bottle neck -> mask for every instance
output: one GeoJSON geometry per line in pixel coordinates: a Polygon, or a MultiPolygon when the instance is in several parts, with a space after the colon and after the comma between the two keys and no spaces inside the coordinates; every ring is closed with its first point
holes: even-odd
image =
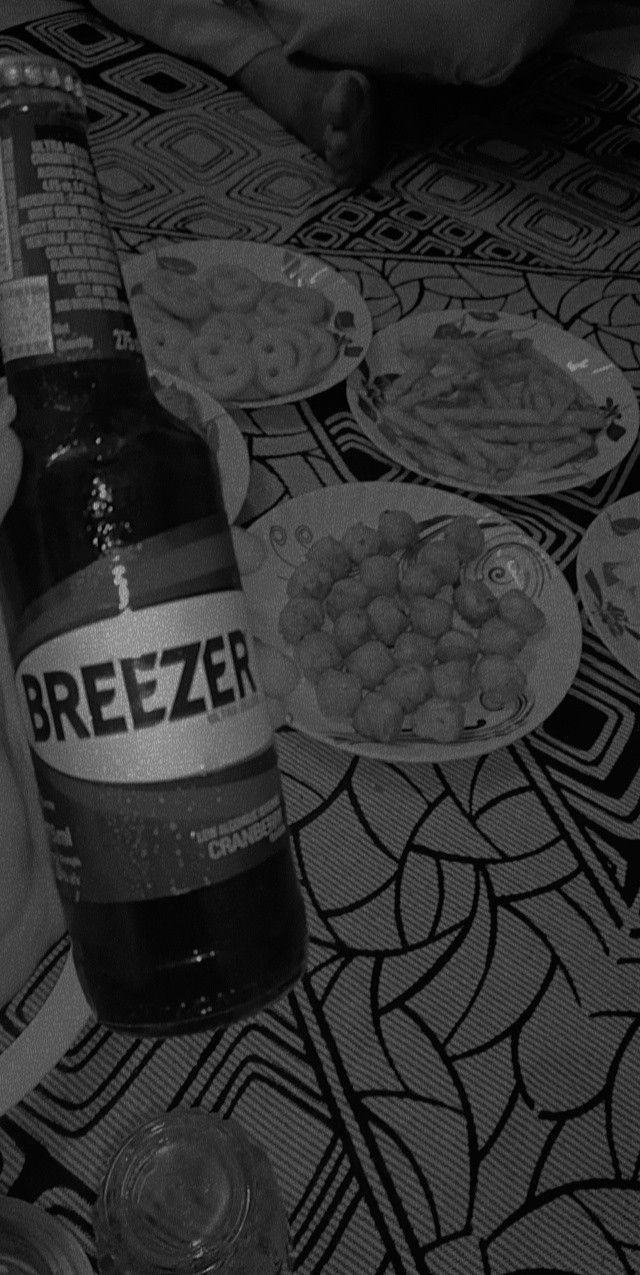
{"type": "Polygon", "coordinates": [[[25,97],[24,87],[5,91],[0,112],[0,194],[7,208],[5,253],[7,268],[0,283],[0,343],[9,380],[22,390],[27,383],[22,372],[49,384],[55,365],[63,382],[70,366],[80,365],[71,380],[86,381],[90,363],[100,359],[114,364],[113,386],[119,384],[119,368],[141,352],[89,147],[85,115],[74,98],[44,86],[25,97]]]}

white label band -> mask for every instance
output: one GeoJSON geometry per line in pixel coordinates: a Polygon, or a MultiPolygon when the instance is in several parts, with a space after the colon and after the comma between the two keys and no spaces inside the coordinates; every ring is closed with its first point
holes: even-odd
{"type": "Polygon", "coordinates": [[[30,651],[15,670],[18,694],[30,742],[37,755],[54,769],[76,778],[107,783],[135,783],[186,778],[235,764],[268,746],[273,733],[258,677],[243,593],[237,591],[191,597],[136,611],[126,608],[116,616],[59,635],[30,651]]]}

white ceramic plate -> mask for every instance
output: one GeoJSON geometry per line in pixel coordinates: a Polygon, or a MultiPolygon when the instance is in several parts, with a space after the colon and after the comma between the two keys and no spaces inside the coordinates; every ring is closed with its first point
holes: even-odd
{"type": "Polygon", "coordinates": [[[617,502],[600,514],[589,526],[580,544],[577,561],[577,578],[581,598],[592,625],[603,642],[625,668],[640,680],[640,493],[634,493],[617,502]]]}
{"type": "Polygon", "coordinates": [[[158,383],[170,391],[176,391],[175,396],[160,396],[162,401],[181,419],[187,419],[187,413],[195,412],[200,419],[196,422],[192,417],[191,422],[212,449],[219,467],[223,497],[229,521],[233,522],[239,513],[246,496],[250,479],[250,461],[246,443],[240,430],[232,418],[220,404],[203,390],[157,367],[148,369],[152,388],[158,383]]]}
{"type": "Polygon", "coordinates": [[[265,560],[256,571],[244,577],[244,586],[255,614],[260,616],[260,632],[265,641],[290,654],[278,632],[278,617],[287,599],[286,582],[315,540],[330,533],[337,537],[358,520],[375,527],[380,514],[388,508],[408,511],[421,526],[421,537],[435,536],[458,514],[469,514],[482,524],[486,541],[484,553],[467,567],[466,578],[485,580],[496,595],[516,585],[544,611],[547,627],[535,638],[530,640],[518,660],[527,673],[527,688],[517,701],[499,712],[487,711],[477,697],[468,704],[463,738],[449,745],[416,739],[409,729],[389,746],[362,739],[350,725],[330,721],[320,713],[310,683],[302,681],[287,702],[287,722],[309,736],[326,741],[348,752],[388,761],[409,762],[437,762],[485,754],[514,742],[540,725],[564,697],[575,677],[581,655],[581,625],[577,605],[567,582],[550,558],[521,529],[475,502],[433,487],[381,482],[332,486],[285,502],[253,524],[250,531],[261,538],[266,548],[265,560]]]}
{"type": "Polygon", "coordinates": [[[632,447],[638,432],[638,405],[632,387],[617,367],[593,345],[566,332],[558,324],[537,321],[529,317],[453,308],[447,311],[415,313],[377,333],[371,342],[366,359],[351,375],[347,384],[347,398],[354,418],[380,451],[402,466],[435,480],[441,485],[475,491],[508,494],[529,494],[559,491],[587,484],[617,465],[632,447]],[[396,431],[383,415],[385,390],[410,363],[400,347],[400,339],[427,340],[440,334],[463,339],[479,334],[501,331],[531,340],[536,351],[571,375],[603,415],[604,428],[597,436],[590,453],[560,467],[545,470],[532,468],[516,470],[509,478],[494,482],[491,478],[450,477],[436,467],[428,468],[404,447],[396,431]]]}
{"type": "Polygon", "coordinates": [[[0,1115],[18,1103],[37,1085],[67,1052],[92,1014],[80,986],[72,959],[69,953],[60,975],[43,1006],[14,1042],[0,1053],[0,1115]]]}
{"type": "MultiPolygon", "coordinates": [[[[309,286],[319,290],[331,304],[332,316],[328,324],[337,342],[337,356],[317,380],[295,391],[278,396],[234,400],[241,406],[271,406],[300,400],[325,390],[345,379],[351,373],[365,353],[371,339],[372,327],[370,312],[360,294],[348,280],[323,262],[285,247],[226,240],[198,240],[172,245],[163,244],[144,253],[122,256],[121,263],[125,285],[130,296],[138,295],[144,288],[145,277],[157,264],[198,281],[204,272],[216,265],[233,265],[250,269],[267,283],[278,282],[293,286],[309,286]]],[[[144,353],[144,332],[140,335],[144,353]]]]}

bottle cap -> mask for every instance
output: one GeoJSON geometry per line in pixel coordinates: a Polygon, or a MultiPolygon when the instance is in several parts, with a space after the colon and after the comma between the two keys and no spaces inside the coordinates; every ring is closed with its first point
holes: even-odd
{"type": "Polygon", "coordinates": [[[33,53],[25,54],[16,53],[0,57],[0,88],[48,88],[71,94],[84,103],[84,96],[82,82],[77,72],[69,65],[61,61],[45,56],[39,57],[33,53]]]}
{"type": "Polygon", "coordinates": [[[39,1207],[11,1197],[0,1197],[0,1271],[18,1272],[22,1275],[92,1275],[92,1269],[87,1256],[74,1236],[54,1217],[39,1207]]]}

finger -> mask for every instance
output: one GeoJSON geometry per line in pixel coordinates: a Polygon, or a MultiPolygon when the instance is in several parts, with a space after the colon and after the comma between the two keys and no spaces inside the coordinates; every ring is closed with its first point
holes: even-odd
{"type": "Polygon", "coordinates": [[[20,476],[22,464],[22,451],[20,443],[14,431],[7,426],[0,428],[0,522],[3,519],[13,500],[20,476]]]}

